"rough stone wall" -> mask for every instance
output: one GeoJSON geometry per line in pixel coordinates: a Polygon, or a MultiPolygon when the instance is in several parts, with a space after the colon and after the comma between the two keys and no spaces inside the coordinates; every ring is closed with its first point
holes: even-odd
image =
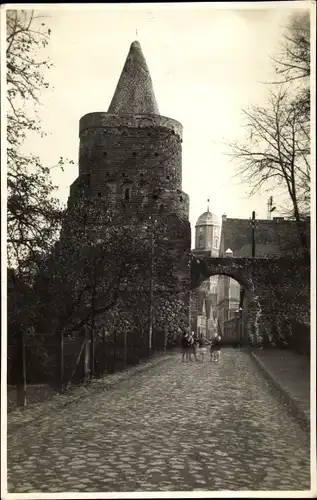
{"type": "Polygon", "coordinates": [[[110,197],[118,204],[118,210],[122,210],[126,205],[130,212],[175,213],[183,220],[188,220],[189,212],[189,196],[182,191],[182,154],[181,137],[172,130],[147,127],[143,128],[115,127],[108,128],[99,127],[83,129],[80,135],[79,177],[71,187],[71,196],[77,196],[84,188],[89,196],[110,197]],[[125,198],[126,188],[130,189],[130,198],[128,202],[125,198]]]}
{"type": "MultiPolygon", "coordinates": [[[[102,224],[102,205],[109,206],[109,200],[114,208],[114,213],[111,224],[116,226],[123,216],[135,233],[135,227],[147,227],[147,239],[152,232],[154,250],[153,255],[154,299],[162,303],[180,300],[183,304],[182,317],[188,318],[184,322],[189,325],[189,302],[190,280],[189,253],[190,249],[189,198],[182,190],[182,148],[181,125],[173,120],[158,116],[116,116],[105,113],[93,113],[82,117],[80,125],[79,175],[70,188],[69,206],[81,199],[85,202],[81,206],[91,208],[85,215],[86,224],[102,224]],[[165,259],[159,271],[155,270],[163,254],[165,259]],[[94,206],[99,207],[97,216],[94,212],[94,206]],[[165,264],[166,272],[162,272],[165,264]]],[[[143,270],[148,273],[148,269],[143,270]]]]}
{"type": "Polygon", "coordinates": [[[309,324],[310,318],[310,291],[309,270],[306,263],[300,259],[293,259],[286,257],[273,259],[225,258],[197,258],[192,260],[192,278],[191,285],[194,290],[203,280],[212,275],[221,274],[227,275],[238,281],[246,291],[247,309],[244,313],[244,320],[248,325],[247,335],[251,343],[264,342],[272,342],[274,336],[283,336],[283,330],[286,322],[290,323],[295,320],[304,324],[309,324]]]}

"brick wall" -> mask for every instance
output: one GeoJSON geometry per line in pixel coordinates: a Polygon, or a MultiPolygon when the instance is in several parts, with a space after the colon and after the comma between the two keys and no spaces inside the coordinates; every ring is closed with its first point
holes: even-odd
{"type": "MultiPolygon", "coordinates": [[[[299,238],[297,225],[295,221],[277,219],[279,220],[256,220],[255,235],[255,243],[256,257],[278,257],[296,252],[301,253],[301,247],[299,238]]],[[[225,251],[229,248],[233,251],[234,257],[252,257],[252,235],[251,220],[245,219],[223,218],[222,223],[220,250],[220,256],[223,256],[225,251]]],[[[309,240],[310,234],[310,222],[308,220],[301,223],[305,229],[305,233],[309,240]]]]}

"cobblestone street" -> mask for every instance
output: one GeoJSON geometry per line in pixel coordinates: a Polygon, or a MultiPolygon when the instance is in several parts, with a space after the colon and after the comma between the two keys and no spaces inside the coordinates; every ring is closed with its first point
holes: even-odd
{"type": "Polygon", "coordinates": [[[91,394],[77,403],[71,404],[62,411],[52,411],[46,416],[8,434],[8,492],[117,491],[243,490],[310,490],[309,437],[281,404],[275,398],[247,352],[229,348],[223,350],[219,364],[211,364],[207,358],[204,363],[182,363],[180,354],[149,369],[101,394],[91,394]]]}

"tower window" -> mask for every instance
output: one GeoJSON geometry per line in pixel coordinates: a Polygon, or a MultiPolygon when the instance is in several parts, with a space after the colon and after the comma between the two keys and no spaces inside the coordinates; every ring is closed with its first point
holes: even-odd
{"type": "Polygon", "coordinates": [[[132,196],[132,183],[128,182],[125,182],[122,187],[122,197],[123,201],[127,202],[131,200],[132,196]]]}
{"type": "Polygon", "coordinates": [[[180,202],[182,202],[183,201],[183,197],[181,195],[180,197],[180,202]]]}
{"type": "Polygon", "coordinates": [[[219,239],[220,238],[216,237],[214,239],[214,244],[215,248],[218,248],[219,246],[219,239]]]}
{"type": "Polygon", "coordinates": [[[133,152],[133,156],[135,157],[137,153],[135,152],[133,152]]]}
{"type": "Polygon", "coordinates": [[[164,211],[164,206],[165,205],[161,204],[159,209],[161,213],[162,212],[164,211]]]}
{"type": "Polygon", "coordinates": [[[156,152],[155,155],[157,157],[160,155],[156,152]]]}
{"type": "Polygon", "coordinates": [[[98,192],[98,197],[101,197],[101,192],[98,192]]]}
{"type": "Polygon", "coordinates": [[[170,176],[168,175],[166,177],[168,181],[170,178],[170,176]]]}
{"type": "Polygon", "coordinates": [[[107,156],[107,152],[105,150],[103,153],[104,156],[107,156]]]}
{"type": "Polygon", "coordinates": [[[203,234],[200,234],[199,237],[199,248],[204,248],[204,238],[203,234]]]}

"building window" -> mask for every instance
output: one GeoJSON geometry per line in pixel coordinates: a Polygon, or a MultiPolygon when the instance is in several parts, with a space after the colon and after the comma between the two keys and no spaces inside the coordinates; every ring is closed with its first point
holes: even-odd
{"type": "Polygon", "coordinates": [[[199,234],[199,248],[204,248],[204,237],[202,233],[200,236],[199,234]]]}
{"type": "Polygon", "coordinates": [[[124,193],[124,199],[125,201],[129,201],[130,199],[130,188],[125,188],[124,193]]]}
{"type": "Polygon", "coordinates": [[[215,248],[219,248],[219,239],[220,238],[216,237],[214,239],[214,244],[215,248]]]}

